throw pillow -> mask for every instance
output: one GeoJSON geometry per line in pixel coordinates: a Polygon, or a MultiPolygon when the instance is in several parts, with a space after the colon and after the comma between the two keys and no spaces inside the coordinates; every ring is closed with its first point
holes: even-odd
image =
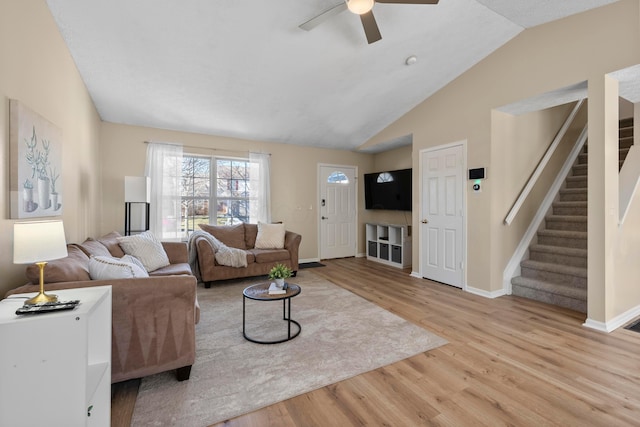
{"type": "Polygon", "coordinates": [[[122,236],[117,232],[114,231],[107,234],[96,239],[107,248],[111,255],[118,258],[122,257],[125,254],[119,244],[118,239],[122,236]]]}
{"type": "Polygon", "coordinates": [[[284,248],[285,229],[284,224],[270,224],[258,222],[258,231],[255,244],[255,249],[280,249],[284,248]]]}
{"type": "Polygon", "coordinates": [[[136,235],[118,237],[119,245],[126,254],[131,255],[139,260],[142,264],[147,272],[151,272],[159,268],[164,267],[170,264],[168,257],[160,241],[150,232],[147,231],[136,235]]]}
{"type": "Polygon", "coordinates": [[[133,257],[126,255],[121,259],[105,256],[92,256],[89,261],[89,273],[92,280],[111,280],[131,278],[148,277],[149,276],[142,266],[135,262],[129,262],[133,257]]]}
{"type": "Polygon", "coordinates": [[[200,228],[212,235],[227,246],[240,249],[247,249],[245,242],[245,230],[244,223],[239,223],[241,224],[218,226],[203,224],[199,224],[200,228]]]}
{"type": "MultiPolygon", "coordinates": [[[[88,264],[89,258],[76,244],[67,244],[67,250],[68,254],[65,258],[49,261],[44,268],[44,283],[74,282],[81,281],[90,281],[90,276],[88,270],[88,264]]],[[[39,284],[39,266],[32,264],[26,268],[26,277],[32,283],[39,284]]]]}

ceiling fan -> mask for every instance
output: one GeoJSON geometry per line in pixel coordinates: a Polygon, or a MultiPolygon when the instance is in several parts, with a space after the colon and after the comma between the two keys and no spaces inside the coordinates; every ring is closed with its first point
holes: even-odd
{"type": "Polygon", "coordinates": [[[440,0],[346,0],[334,6],[302,24],[298,27],[304,30],[309,31],[328,19],[329,18],[342,12],[347,9],[353,13],[360,15],[361,20],[368,43],[371,44],[382,39],[381,35],[375,19],[373,15],[372,10],[374,3],[418,4],[437,4],[440,0]]]}

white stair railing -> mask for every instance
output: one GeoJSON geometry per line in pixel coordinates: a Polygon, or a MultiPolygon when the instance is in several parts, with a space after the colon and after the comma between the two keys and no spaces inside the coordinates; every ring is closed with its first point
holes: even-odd
{"type": "Polygon", "coordinates": [[[544,155],[538,164],[534,172],[529,179],[504,220],[505,225],[510,225],[516,216],[531,191],[534,187],[538,179],[560,143],[574,119],[583,103],[584,103],[584,99],[577,102],[574,108],[567,118],[550,145],[547,149],[544,155]]]}

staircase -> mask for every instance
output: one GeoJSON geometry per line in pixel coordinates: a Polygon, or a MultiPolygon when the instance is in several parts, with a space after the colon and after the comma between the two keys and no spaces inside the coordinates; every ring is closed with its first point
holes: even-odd
{"type": "MultiPolygon", "coordinates": [[[[529,246],[529,258],[521,262],[521,276],[512,278],[512,294],[586,313],[587,309],[587,170],[588,147],[586,143],[583,149],[552,206],[551,211],[545,218],[545,225],[537,234],[537,242],[529,246]]],[[[619,167],[621,167],[633,141],[633,119],[624,119],[620,121],[619,138],[619,167]]]]}

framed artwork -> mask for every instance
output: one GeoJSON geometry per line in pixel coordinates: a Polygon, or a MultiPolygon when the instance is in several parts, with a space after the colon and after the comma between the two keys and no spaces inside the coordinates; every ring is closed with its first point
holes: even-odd
{"type": "Polygon", "coordinates": [[[62,215],[63,198],[62,171],[62,131],[58,127],[27,107],[19,101],[10,99],[10,155],[11,161],[10,170],[11,218],[25,218],[58,216],[62,215]]]}

